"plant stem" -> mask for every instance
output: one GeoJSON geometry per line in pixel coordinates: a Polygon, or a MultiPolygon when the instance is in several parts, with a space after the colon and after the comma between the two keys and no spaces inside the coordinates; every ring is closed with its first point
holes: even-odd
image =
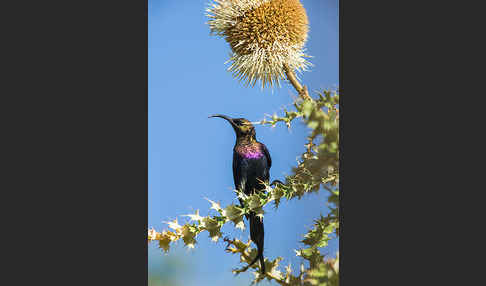
{"type": "Polygon", "coordinates": [[[299,83],[297,79],[293,70],[286,64],[284,64],[284,70],[288,80],[289,80],[300,96],[304,99],[308,99],[310,98],[307,87],[305,85],[303,86],[299,83]]]}
{"type": "MultiPolygon", "coordinates": [[[[286,283],[282,280],[272,274],[266,271],[264,275],[270,278],[275,280],[277,283],[283,286],[290,286],[290,285],[286,283]]],[[[246,254],[244,250],[242,253],[242,254],[246,260],[250,260],[250,259],[249,255],[246,254]]],[[[259,271],[260,267],[258,265],[257,267],[257,271],[259,271]]],[[[246,272],[246,269],[245,270],[246,272]]]]}

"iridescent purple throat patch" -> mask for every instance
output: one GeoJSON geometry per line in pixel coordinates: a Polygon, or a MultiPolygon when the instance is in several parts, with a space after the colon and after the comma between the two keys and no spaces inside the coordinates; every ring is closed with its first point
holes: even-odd
{"type": "Polygon", "coordinates": [[[258,151],[248,151],[244,153],[243,156],[248,159],[257,159],[262,157],[263,155],[263,153],[258,151]]]}

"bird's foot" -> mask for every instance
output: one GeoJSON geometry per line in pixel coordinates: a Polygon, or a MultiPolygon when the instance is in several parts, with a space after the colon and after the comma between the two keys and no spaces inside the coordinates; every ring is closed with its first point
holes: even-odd
{"type": "Polygon", "coordinates": [[[282,185],[286,185],[284,183],[279,180],[273,180],[271,184],[270,185],[270,186],[274,186],[277,182],[278,183],[282,185]]]}

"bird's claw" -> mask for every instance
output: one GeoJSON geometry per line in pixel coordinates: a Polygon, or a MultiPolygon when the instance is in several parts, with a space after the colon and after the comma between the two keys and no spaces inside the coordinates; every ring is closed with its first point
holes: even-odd
{"type": "Polygon", "coordinates": [[[270,185],[270,186],[274,186],[277,182],[278,183],[282,185],[286,185],[284,183],[279,180],[273,180],[271,184],[270,185]]]}

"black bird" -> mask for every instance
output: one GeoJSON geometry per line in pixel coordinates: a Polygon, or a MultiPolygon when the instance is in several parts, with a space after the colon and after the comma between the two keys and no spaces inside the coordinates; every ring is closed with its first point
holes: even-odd
{"type": "MultiPolygon", "coordinates": [[[[243,118],[231,118],[224,115],[217,114],[209,117],[219,117],[228,121],[232,126],[236,134],[236,143],[233,149],[233,173],[235,188],[241,191],[247,195],[251,195],[255,192],[259,192],[265,189],[264,182],[268,183],[270,177],[269,172],[272,163],[270,155],[268,150],[264,144],[257,141],[256,136],[255,129],[251,122],[243,118]]],[[[259,259],[262,273],[265,273],[265,268],[263,252],[264,246],[264,227],[262,219],[252,212],[245,216],[249,220],[250,228],[250,238],[257,246],[257,256],[247,267],[251,266],[259,259]]],[[[243,206],[241,198],[239,203],[243,206]]]]}

